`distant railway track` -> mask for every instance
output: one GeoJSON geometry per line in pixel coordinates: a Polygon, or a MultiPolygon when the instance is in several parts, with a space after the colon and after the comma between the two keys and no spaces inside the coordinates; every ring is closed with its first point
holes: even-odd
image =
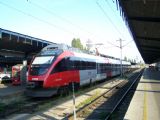
{"type": "MultiPolygon", "coordinates": [[[[137,81],[140,77],[143,71],[142,69],[141,71],[137,73],[131,77],[130,78],[129,82],[123,81],[118,84],[114,86],[104,93],[100,95],[95,99],[93,100],[89,103],[85,105],[81,108],[76,111],[77,120],[78,119],[101,119],[108,120],[112,114],[116,109],[127,94],[128,92],[137,81]]],[[[73,118],[73,113],[65,118],[66,119],[72,120],[73,118]]]]}

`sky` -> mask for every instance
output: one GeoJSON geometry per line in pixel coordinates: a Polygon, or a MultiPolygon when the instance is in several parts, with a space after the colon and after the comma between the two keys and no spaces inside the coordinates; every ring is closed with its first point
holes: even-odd
{"type": "Polygon", "coordinates": [[[89,39],[94,44],[101,43],[104,45],[98,46],[94,45],[94,47],[98,47],[100,53],[120,58],[120,50],[118,47],[120,44],[118,40],[122,38],[122,45],[126,46],[122,48],[123,59],[125,55],[128,59],[135,59],[138,61],[143,61],[140,54],[130,33],[123,19],[120,15],[120,12],[116,5],[116,0],[0,0],[0,12],[1,10],[0,28],[1,28],[24,34],[42,39],[56,43],[64,43],[70,45],[73,38],[79,38],[84,46],[89,39]]]}

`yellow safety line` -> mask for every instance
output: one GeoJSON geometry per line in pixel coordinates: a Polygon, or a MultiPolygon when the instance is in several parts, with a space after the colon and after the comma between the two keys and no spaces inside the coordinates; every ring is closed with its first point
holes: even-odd
{"type": "Polygon", "coordinates": [[[147,94],[146,89],[147,91],[146,86],[146,82],[145,84],[144,88],[145,86],[144,91],[144,103],[143,116],[143,120],[147,120],[147,94]]]}

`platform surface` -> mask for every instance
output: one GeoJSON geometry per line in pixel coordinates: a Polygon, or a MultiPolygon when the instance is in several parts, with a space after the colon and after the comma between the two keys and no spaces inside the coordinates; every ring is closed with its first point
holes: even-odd
{"type": "Polygon", "coordinates": [[[160,120],[160,71],[155,71],[154,69],[146,68],[142,76],[135,92],[129,107],[124,118],[124,120],[160,120]]]}

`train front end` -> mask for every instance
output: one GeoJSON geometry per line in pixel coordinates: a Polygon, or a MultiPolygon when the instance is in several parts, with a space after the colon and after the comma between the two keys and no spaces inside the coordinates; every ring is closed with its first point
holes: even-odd
{"type": "Polygon", "coordinates": [[[48,77],[55,61],[57,56],[62,53],[62,50],[57,49],[51,50],[43,50],[37,55],[36,55],[31,64],[28,71],[27,82],[27,84],[26,95],[32,97],[49,97],[57,93],[57,88],[50,88],[46,87],[48,77]]]}

